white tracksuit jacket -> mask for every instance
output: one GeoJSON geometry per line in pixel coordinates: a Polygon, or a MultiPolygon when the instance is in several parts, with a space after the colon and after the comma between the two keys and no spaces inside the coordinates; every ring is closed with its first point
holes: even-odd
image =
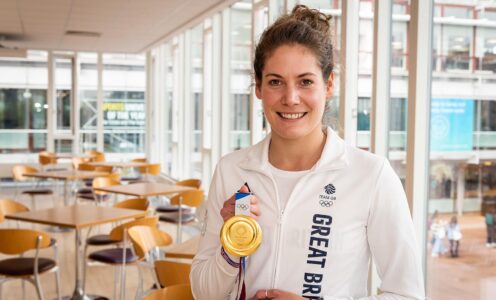
{"type": "Polygon", "coordinates": [[[232,195],[246,182],[259,199],[261,215],[258,221],[263,230],[263,240],[259,249],[247,259],[245,279],[247,298],[252,297],[257,290],[274,288],[286,290],[311,299],[322,297],[327,300],[336,299],[424,299],[423,277],[414,230],[405,195],[400,181],[386,159],[348,145],[331,129],[327,129],[327,139],[321,158],[310,172],[303,176],[295,187],[285,208],[281,206],[276,187],[269,168],[268,151],[270,136],[258,144],[232,153],[222,158],[217,166],[209,192],[206,225],[203,231],[198,253],[194,259],[190,276],[194,297],[198,300],[217,300],[232,299],[236,298],[238,269],[229,265],[221,255],[219,235],[223,220],[219,213],[224,201],[232,195]],[[381,280],[382,295],[366,298],[369,258],[372,253],[381,280]]]}

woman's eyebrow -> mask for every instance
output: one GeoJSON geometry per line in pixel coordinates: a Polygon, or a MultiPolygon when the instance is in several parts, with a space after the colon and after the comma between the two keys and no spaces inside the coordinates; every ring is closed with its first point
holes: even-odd
{"type": "MultiPolygon", "coordinates": [[[[317,75],[311,72],[307,72],[305,73],[300,74],[296,77],[314,76],[318,76],[317,75]]],[[[264,77],[268,77],[271,76],[279,78],[283,78],[284,77],[280,75],[275,73],[268,73],[267,75],[266,73],[264,77]]]]}

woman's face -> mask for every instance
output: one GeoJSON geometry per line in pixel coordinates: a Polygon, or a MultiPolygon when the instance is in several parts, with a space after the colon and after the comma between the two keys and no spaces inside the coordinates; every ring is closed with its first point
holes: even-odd
{"type": "Polygon", "coordinates": [[[322,71],[314,54],[306,47],[299,45],[283,45],[276,49],[272,55],[266,59],[261,82],[257,82],[256,93],[257,97],[262,100],[265,114],[271,126],[272,134],[283,139],[296,140],[321,130],[321,122],[325,107],[326,99],[332,96],[333,88],[333,75],[331,74],[327,83],[323,79],[322,71]]]}

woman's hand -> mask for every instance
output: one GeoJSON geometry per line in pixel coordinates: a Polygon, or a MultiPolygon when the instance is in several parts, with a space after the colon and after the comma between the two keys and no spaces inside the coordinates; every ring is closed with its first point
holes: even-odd
{"type": "MultiPolygon", "coordinates": [[[[223,207],[220,212],[221,215],[225,223],[228,219],[234,216],[235,212],[235,195],[232,195],[229,199],[225,201],[223,207]]],[[[254,194],[250,199],[250,211],[253,217],[257,220],[260,215],[260,210],[258,206],[258,200],[257,198],[254,194]]],[[[239,190],[240,192],[245,193],[249,193],[249,188],[245,185],[243,185],[239,190]]]]}
{"type": "Polygon", "coordinates": [[[267,299],[288,300],[299,300],[306,299],[300,296],[283,290],[275,289],[270,289],[264,290],[266,289],[263,290],[258,290],[255,295],[251,298],[248,300],[257,300],[261,299],[263,300],[267,299]]]}

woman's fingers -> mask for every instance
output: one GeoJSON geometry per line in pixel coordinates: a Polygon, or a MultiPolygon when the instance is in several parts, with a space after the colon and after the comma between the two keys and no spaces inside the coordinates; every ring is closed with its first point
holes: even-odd
{"type": "Polygon", "coordinates": [[[229,199],[225,201],[223,207],[220,212],[221,215],[224,221],[226,221],[233,216],[234,216],[235,208],[235,199],[234,195],[229,198],[229,199]]]}

